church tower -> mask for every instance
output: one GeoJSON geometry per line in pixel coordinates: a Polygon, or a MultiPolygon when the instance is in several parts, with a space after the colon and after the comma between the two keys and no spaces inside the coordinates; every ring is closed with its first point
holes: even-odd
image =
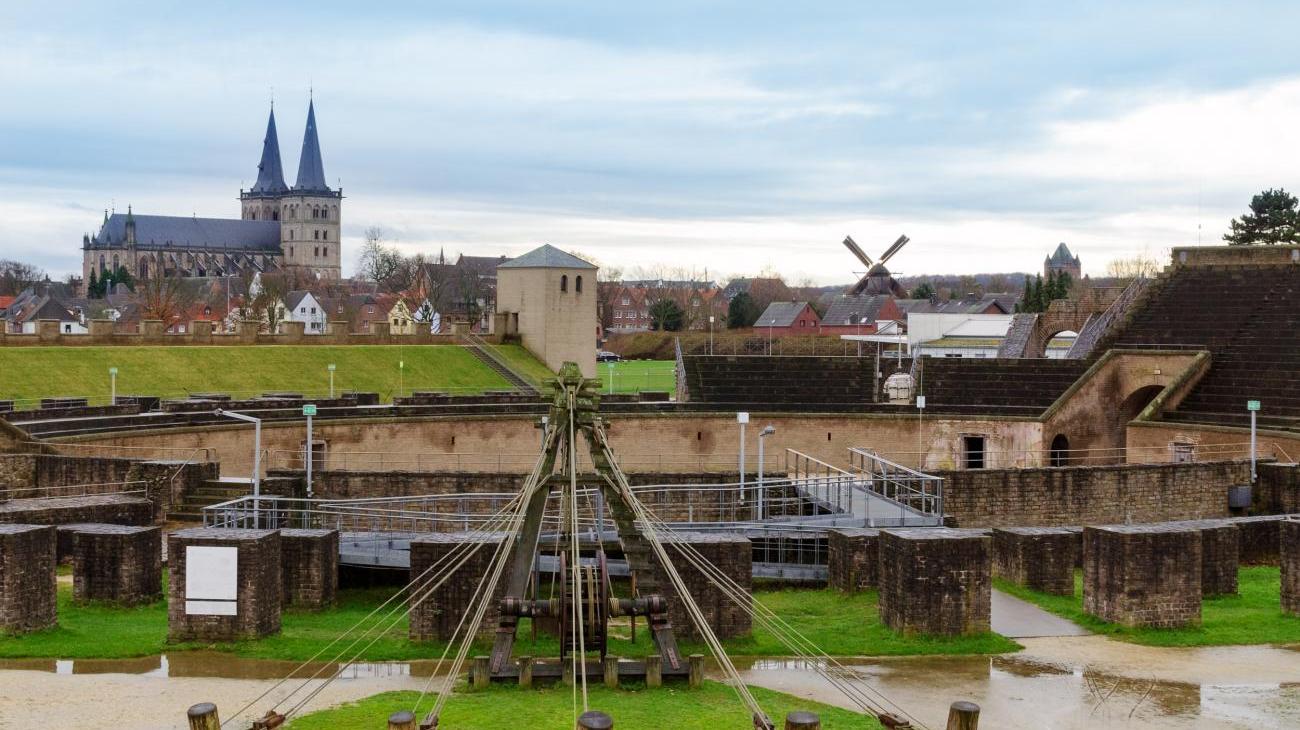
{"type": "Polygon", "coordinates": [[[314,101],[309,103],[309,107],[296,184],[279,196],[280,206],[281,238],[284,265],[312,271],[322,280],[336,280],[341,278],[341,211],[342,191],[329,188],[326,182],[314,110],[314,101]]]}
{"type": "Polygon", "coordinates": [[[260,161],[258,165],[258,175],[254,186],[246,191],[241,191],[241,218],[245,220],[280,220],[282,213],[280,199],[289,189],[284,180],[273,106],[269,118],[260,161]]]}

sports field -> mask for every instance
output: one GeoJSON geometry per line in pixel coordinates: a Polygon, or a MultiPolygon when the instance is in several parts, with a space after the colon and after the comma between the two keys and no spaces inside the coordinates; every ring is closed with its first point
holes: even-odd
{"type": "Polygon", "coordinates": [[[623,393],[636,393],[644,391],[661,391],[671,393],[675,392],[675,360],[633,360],[611,363],[598,363],[597,368],[604,392],[623,393]]]}
{"type": "MultiPolygon", "coordinates": [[[[236,397],[255,396],[267,391],[299,392],[310,397],[328,396],[330,385],[329,364],[335,364],[334,391],[378,392],[383,401],[417,389],[467,393],[510,388],[507,382],[460,346],[361,345],[357,346],[89,347],[0,348],[0,399],[15,400],[18,408],[34,407],[41,397],[68,396],[90,397],[92,404],[108,403],[110,392],[109,368],[117,368],[117,393],[179,398],[195,392],[224,392],[236,397]]],[[[535,379],[549,371],[518,344],[496,348],[516,369],[535,379]]]]}

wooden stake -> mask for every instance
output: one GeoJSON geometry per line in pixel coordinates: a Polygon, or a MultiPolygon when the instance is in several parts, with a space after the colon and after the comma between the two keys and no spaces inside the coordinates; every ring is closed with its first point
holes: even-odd
{"type": "Polygon", "coordinates": [[[571,661],[562,661],[562,684],[567,687],[573,686],[575,681],[573,665],[571,661]]]}
{"type": "Polygon", "coordinates": [[[489,686],[491,677],[490,674],[489,657],[485,656],[475,656],[472,660],[470,676],[471,682],[471,687],[476,690],[486,689],[489,686]]]}
{"type": "Polygon", "coordinates": [[[703,667],[704,656],[700,654],[693,654],[688,657],[689,667],[689,687],[693,689],[701,687],[704,678],[703,667]]]}
{"type": "Polygon", "coordinates": [[[582,714],[578,719],[577,727],[581,730],[612,730],[614,726],[612,719],[609,715],[599,711],[589,711],[582,714]]]}
{"type": "Polygon", "coordinates": [[[794,711],[787,714],[785,722],[785,730],[820,730],[821,726],[819,715],[815,713],[804,711],[794,711]]]}
{"type": "Polygon", "coordinates": [[[388,725],[389,730],[417,730],[415,715],[409,711],[399,711],[389,716],[388,725]]]}
{"type": "Polygon", "coordinates": [[[187,712],[190,730],[220,730],[220,724],[217,706],[211,703],[201,703],[193,706],[187,712]]]}
{"type": "Polygon", "coordinates": [[[521,656],[518,661],[519,663],[519,686],[525,688],[531,688],[533,683],[533,658],[530,656],[521,656]]]}
{"type": "Polygon", "coordinates": [[[662,686],[662,657],[656,654],[647,656],[645,660],[645,679],[647,687],[658,687],[662,686]]]}
{"type": "Polygon", "coordinates": [[[608,655],[603,658],[604,683],[607,688],[616,689],[619,685],[619,660],[617,656],[608,655]]]}
{"type": "Polygon", "coordinates": [[[951,704],[947,725],[947,730],[977,730],[980,711],[980,707],[976,703],[965,701],[958,701],[951,704]]]}

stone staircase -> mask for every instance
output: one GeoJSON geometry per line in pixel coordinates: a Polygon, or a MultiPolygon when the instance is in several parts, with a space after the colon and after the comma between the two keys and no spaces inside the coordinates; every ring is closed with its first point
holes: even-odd
{"type": "Polygon", "coordinates": [[[242,497],[251,493],[251,481],[247,478],[221,477],[205,481],[200,485],[187,491],[179,504],[173,505],[173,509],[165,515],[168,521],[197,523],[203,520],[203,508],[242,497]]]}
{"type": "Polygon", "coordinates": [[[537,388],[492,351],[490,344],[477,335],[468,333],[462,336],[463,345],[470,353],[485,365],[511,384],[513,388],[529,394],[538,394],[537,388]]]}

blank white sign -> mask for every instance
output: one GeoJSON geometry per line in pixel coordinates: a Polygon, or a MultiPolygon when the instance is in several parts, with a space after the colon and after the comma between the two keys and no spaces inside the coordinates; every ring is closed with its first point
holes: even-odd
{"type": "Polygon", "coordinates": [[[237,615],[238,581],[238,549],[233,547],[186,546],[186,583],[185,587],[186,611],[187,615],[237,615]]]}

